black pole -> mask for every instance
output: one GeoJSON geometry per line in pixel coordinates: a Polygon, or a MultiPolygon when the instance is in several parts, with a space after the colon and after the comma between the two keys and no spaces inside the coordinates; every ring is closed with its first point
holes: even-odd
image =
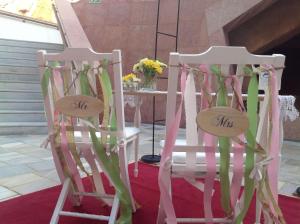
{"type": "MultiPolygon", "coordinates": [[[[180,1],[182,0],[178,0],[177,17],[176,31],[176,35],[174,35],[158,31],[159,24],[160,6],[160,0],[158,0],[157,11],[156,33],[155,46],[154,58],[156,61],[157,57],[158,39],[158,34],[163,35],[175,38],[176,40],[175,50],[177,53],[178,47],[178,37],[179,27],[180,7],[180,1]]],[[[155,155],[154,149],[155,141],[155,94],[153,97],[153,111],[152,132],[152,155],[146,155],[142,156],[141,160],[146,163],[156,163],[160,161],[160,155],[155,155]]]]}
{"type": "Polygon", "coordinates": [[[180,3],[181,0],[178,0],[178,4],[177,15],[177,19],[176,34],[176,41],[175,50],[177,53],[178,49],[178,40],[179,26],[180,9],[180,5],[181,1],[180,3]]]}
{"type": "Polygon", "coordinates": [[[155,96],[153,96],[153,114],[152,119],[153,117],[152,130],[152,140],[153,138],[152,143],[152,155],[154,158],[154,144],[155,140],[154,142],[155,138],[155,96]]]}
{"type": "Polygon", "coordinates": [[[157,17],[156,28],[156,32],[155,47],[154,58],[156,61],[157,57],[157,53],[158,37],[158,30],[159,22],[160,6],[160,0],[158,0],[157,13],[157,17]]]}
{"type": "MultiPolygon", "coordinates": [[[[154,149],[155,139],[155,94],[153,97],[153,105],[152,128],[152,154],[150,155],[145,155],[141,157],[141,160],[146,163],[155,163],[160,162],[160,155],[155,155],[154,149]]],[[[160,5],[160,0],[158,0],[157,13],[156,33],[155,46],[155,50],[154,55],[155,61],[157,58],[157,54],[158,36],[158,27],[159,23],[160,5]]]]}

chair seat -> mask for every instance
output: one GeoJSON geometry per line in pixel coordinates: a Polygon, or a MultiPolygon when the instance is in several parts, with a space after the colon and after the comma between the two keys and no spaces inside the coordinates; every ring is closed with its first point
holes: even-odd
{"type": "MultiPolygon", "coordinates": [[[[135,127],[125,127],[125,136],[127,141],[130,141],[133,137],[137,136],[140,132],[140,129],[135,127]]],[[[76,140],[79,140],[82,136],[81,131],[75,131],[74,133],[76,140]]],[[[97,137],[101,137],[101,133],[100,132],[96,132],[97,137]]]]}
{"type": "Polygon", "coordinates": [[[133,137],[137,135],[141,132],[139,128],[133,127],[125,127],[125,135],[127,140],[132,138],[133,137]]]}
{"type": "MultiPolygon", "coordinates": [[[[180,164],[185,164],[186,162],[186,153],[184,152],[173,152],[172,155],[172,159],[173,163],[180,164]]],[[[197,152],[196,155],[196,163],[199,164],[204,164],[206,163],[205,156],[205,152],[197,152]]],[[[176,145],[181,145],[179,146],[186,145],[186,140],[180,139],[176,139],[175,144],[176,145]]],[[[216,162],[219,163],[220,161],[220,154],[218,151],[216,154],[216,162]]],[[[162,140],[160,143],[161,146],[164,147],[165,140],[162,140]]],[[[234,154],[232,153],[230,153],[230,156],[232,160],[234,154]]],[[[243,157],[245,158],[246,154],[244,153],[243,157]]]]}

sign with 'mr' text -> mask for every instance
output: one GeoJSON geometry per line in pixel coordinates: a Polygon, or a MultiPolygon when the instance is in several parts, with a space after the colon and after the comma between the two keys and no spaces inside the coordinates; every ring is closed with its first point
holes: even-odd
{"type": "Polygon", "coordinates": [[[103,110],[103,105],[102,101],[94,97],[81,95],[78,95],[74,96],[66,96],[58,100],[55,104],[55,109],[63,114],[70,116],[77,117],[85,118],[86,117],[98,116],[103,110]]]}

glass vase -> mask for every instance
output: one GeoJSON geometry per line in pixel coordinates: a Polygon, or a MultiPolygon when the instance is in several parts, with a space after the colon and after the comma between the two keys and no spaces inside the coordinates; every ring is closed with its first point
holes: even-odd
{"type": "Polygon", "coordinates": [[[142,89],[145,90],[152,91],[156,90],[156,80],[155,76],[153,77],[144,76],[143,80],[142,89]]]}

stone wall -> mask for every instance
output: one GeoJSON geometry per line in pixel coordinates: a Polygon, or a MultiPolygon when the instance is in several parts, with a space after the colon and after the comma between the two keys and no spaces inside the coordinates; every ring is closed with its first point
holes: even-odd
{"type": "MultiPolygon", "coordinates": [[[[73,5],[75,11],[94,49],[100,52],[110,51],[114,49],[121,49],[123,61],[123,74],[131,72],[132,65],[140,59],[144,57],[154,57],[156,20],[157,12],[157,0],[102,0],[101,4],[89,4],[88,1],[81,1],[73,5]]],[[[227,30],[239,25],[250,16],[252,16],[277,1],[268,0],[186,0],[181,2],[178,42],[178,51],[181,53],[198,53],[204,51],[213,45],[227,45],[227,30]]],[[[177,4],[177,0],[161,0],[159,31],[169,33],[174,35],[176,32],[177,4]]],[[[169,37],[163,36],[159,36],[158,41],[158,51],[157,55],[158,59],[168,63],[169,52],[175,51],[175,40],[169,37]]],[[[143,122],[152,122],[152,97],[144,99],[144,103],[142,109],[142,118],[143,122]]],[[[156,97],[156,119],[160,120],[165,118],[165,97],[156,97]]],[[[126,116],[128,120],[132,120],[133,116],[133,109],[126,107],[126,116]]],[[[167,85],[167,80],[160,80],[158,84],[159,89],[166,89],[167,85]]]]}

